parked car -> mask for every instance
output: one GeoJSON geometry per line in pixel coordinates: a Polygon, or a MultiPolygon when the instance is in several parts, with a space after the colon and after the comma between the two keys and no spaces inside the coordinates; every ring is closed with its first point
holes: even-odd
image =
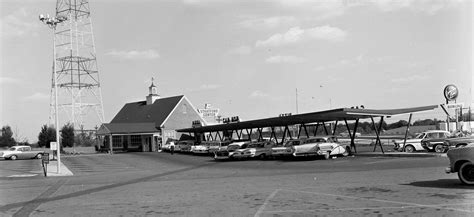
{"type": "Polygon", "coordinates": [[[450,149],[464,147],[471,143],[474,143],[474,136],[467,136],[469,137],[465,137],[449,138],[444,140],[444,145],[446,149],[450,149]]]}
{"type": "Polygon", "coordinates": [[[236,150],[244,148],[246,148],[250,142],[234,142],[226,146],[224,146],[220,148],[216,151],[214,153],[214,158],[215,160],[219,160],[232,159],[234,154],[236,150]]]}
{"type": "Polygon", "coordinates": [[[279,145],[277,144],[273,147],[272,148],[272,156],[275,157],[279,157],[292,156],[292,150],[293,146],[297,146],[304,143],[304,139],[293,139],[287,141],[283,144],[279,145]]]}
{"type": "Polygon", "coordinates": [[[450,161],[450,165],[445,169],[446,173],[458,173],[458,178],[463,184],[474,185],[474,143],[470,143],[464,147],[462,147],[450,150],[446,153],[450,161]]]}
{"type": "Polygon", "coordinates": [[[181,140],[183,141],[178,141],[178,142],[175,148],[175,151],[186,153],[187,153],[191,152],[191,148],[194,144],[194,141],[192,140],[181,140]]]}
{"type": "MultiPolygon", "coordinates": [[[[345,131],[347,132],[343,132],[338,135],[341,137],[350,137],[349,132],[345,131]]],[[[361,135],[361,133],[356,132],[355,135],[355,137],[360,137],[361,135]]],[[[351,133],[353,133],[352,131],[351,133]]]]}
{"type": "Polygon", "coordinates": [[[32,159],[36,158],[37,159],[41,159],[44,153],[44,151],[33,151],[30,146],[14,146],[4,151],[0,152],[0,158],[8,159],[12,160],[21,159],[32,159]]]}
{"type": "MultiPolygon", "coordinates": [[[[422,140],[427,139],[443,138],[444,139],[448,138],[451,134],[447,131],[439,130],[431,130],[416,135],[415,138],[406,140],[405,146],[403,149],[404,140],[393,140],[394,146],[394,150],[409,152],[422,151],[426,150],[425,149],[421,144],[422,140]]],[[[433,148],[428,150],[434,150],[434,146],[433,148]]]]}
{"type": "Polygon", "coordinates": [[[200,143],[202,144],[191,146],[191,152],[194,154],[209,154],[209,143],[203,142],[200,143]]]}
{"type": "Polygon", "coordinates": [[[333,136],[324,136],[320,137],[314,137],[308,138],[304,140],[303,144],[293,147],[292,155],[296,157],[303,156],[323,156],[326,160],[333,156],[339,155],[346,156],[350,155],[351,151],[350,146],[342,146],[337,142],[337,137],[333,136]]]}
{"type": "Polygon", "coordinates": [[[161,149],[163,151],[168,151],[166,152],[170,151],[170,143],[167,143],[163,145],[162,144],[161,149]]]}
{"type": "Polygon", "coordinates": [[[229,140],[224,140],[226,141],[207,141],[205,142],[209,144],[209,153],[213,153],[217,151],[222,147],[225,147],[231,143],[233,142],[229,140]]]}
{"type": "Polygon", "coordinates": [[[265,159],[272,154],[272,147],[276,144],[272,141],[256,141],[258,142],[253,142],[249,143],[246,147],[243,146],[239,149],[234,152],[233,157],[233,158],[237,158],[241,159],[246,158],[252,158],[256,157],[261,159],[265,159]]]}

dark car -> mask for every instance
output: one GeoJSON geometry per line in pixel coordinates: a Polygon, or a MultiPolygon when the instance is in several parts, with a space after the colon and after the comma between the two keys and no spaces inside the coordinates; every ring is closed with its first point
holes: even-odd
{"type": "Polygon", "coordinates": [[[428,139],[424,139],[421,143],[423,147],[424,148],[428,150],[433,150],[439,153],[446,152],[450,149],[456,148],[463,147],[470,143],[474,143],[474,137],[470,136],[468,137],[444,138],[428,139]]]}

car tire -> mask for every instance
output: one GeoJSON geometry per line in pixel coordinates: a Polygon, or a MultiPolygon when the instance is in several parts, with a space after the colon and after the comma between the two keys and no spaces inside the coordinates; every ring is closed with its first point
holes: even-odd
{"type": "Polygon", "coordinates": [[[405,152],[410,153],[414,152],[415,150],[414,146],[410,145],[406,145],[405,148],[405,152]]]}
{"type": "Polygon", "coordinates": [[[474,185],[474,164],[473,164],[469,162],[466,162],[462,164],[458,172],[458,176],[460,180],[463,184],[472,185],[474,185]]]}
{"type": "Polygon", "coordinates": [[[342,155],[345,157],[349,156],[350,154],[351,156],[351,151],[350,147],[347,147],[346,146],[345,151],[342,155]]]}
{"type": "Polygon", "coordinates": [[[436,153],[444,153],[445,149],[444,151],[444,148],[442,144],[437,144],[439,145],[435,145],[434,149],[436,153]]]}
{"type": "Polygon", "coordinates": [[[37,159],[41,159],[42,158],[42,154],[40,153],[38,154],[37,154],[35,158],[37,159]]]}
{"type": "Polygon", "coordinates": [[[17,156],[16,155],[12,155],[10,158],[10,160],[16,160],[17,158],[17,156]]]}
{"type": "Polygon", "coordinates": [[[265,160],[266,159],[266,155],[264,154],[262,154],[258,157],[262,160],[265,160]]]}

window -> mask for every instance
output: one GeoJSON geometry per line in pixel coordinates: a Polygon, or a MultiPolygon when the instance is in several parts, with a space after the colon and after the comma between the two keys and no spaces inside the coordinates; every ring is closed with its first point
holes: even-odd
{"type": "Polygon", "coordinates": [[[447,135],[444,133],[439,133],[439,138],[447,138],[447,135]]]}
{"type": "Polygon", "coordinates": [[[431,139],[438,138],[438,133],[428,133],[426,138],[431,139]]]}
{"type": "Polygon", "coordinates": [[[131,135],[130,138],[130,147],[138,147],[142,144],[141,137],[140,135],[131,135]]]}
{"type": "Polygon", "coordinates": [[[122,136],[112,136],[112,142],[113,148],[121,148],[123,147],[122,140],[122,136]]]}

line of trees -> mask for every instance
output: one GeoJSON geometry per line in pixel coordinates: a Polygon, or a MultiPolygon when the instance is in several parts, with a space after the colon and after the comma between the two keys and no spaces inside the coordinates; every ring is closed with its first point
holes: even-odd
{"type": "MultiPolygon", "coordinates": [[[[87,147],[94,146],[96,141],[95,133],[91,131],[85,131],[82,129],[76,132],[72,124],[68,123],[62,127],[60,131],[61,145],[63,147],[68,147],[83,146],[87,147]]],[[[1,128],[0,139],[0,147],[9,147],[17,145],[30,145],[26,139],[19,135],[19,130],[12,130],[11,126],[6,125],[1,128]]],[[[50,148],[50,143],[56,140],[56,130],[53,126],[49,126],[45,124],[41,126],[40,131],[38,135],[38,141],[37,145],[40,147],[50,148]]]]}

